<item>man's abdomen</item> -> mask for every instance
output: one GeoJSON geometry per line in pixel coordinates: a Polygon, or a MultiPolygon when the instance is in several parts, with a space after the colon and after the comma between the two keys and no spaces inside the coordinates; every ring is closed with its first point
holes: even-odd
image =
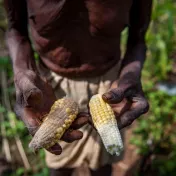
{"type": "Polygon", "coordinates": [[[38,52],[45,65],[53,71],[61,75],[66,76],[80,77],[87,76],[97,76],[104,73],[114,65],[117,63],[120,58],[120,34],[126,21],[126,11],[123,15],[117,12],[121,5],[116,6],[116,4],[106,4],[104,5],[92,0],[87,1],[79,0],[73,1],[66,1],[62,9],[53,8],[45,10],[38,11],[33,10],[34,14],[36,13],[35,20],[30,20],[32,35],[36,51],[38,52]],[[124,18],[124,21],[121,19],[124,18]]]}

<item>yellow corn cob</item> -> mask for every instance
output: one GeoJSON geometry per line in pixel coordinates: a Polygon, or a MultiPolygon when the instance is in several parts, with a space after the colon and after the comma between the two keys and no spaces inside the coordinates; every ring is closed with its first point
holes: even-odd
{"type": "Polygon", "coordinates": [[[116,119],[114,113],[109,104],[108,104],[103,100],[101,95],[99,94],[93,96],[92,97],[89,103],[90,111],[94,125],[98,132],[101,138],[106,149],[111,155],[116,154],[116,155],[120,155],[120,153],[123,149],[123,145],[120,133],[118,128],[116,119]]]}
{"type": "Polygon", "coordinates": [[[37,131],[31,141],[29,145],[29,147],[33,149],[35,151],[41,148],[46,148],[46,149],[52,146],[57,143],[64,133],[70,126],[75,119],[78,113],[78,104],[71,99],[66,97],[55,101],[55,102],[52,106],[50,111],[37,131]]]}

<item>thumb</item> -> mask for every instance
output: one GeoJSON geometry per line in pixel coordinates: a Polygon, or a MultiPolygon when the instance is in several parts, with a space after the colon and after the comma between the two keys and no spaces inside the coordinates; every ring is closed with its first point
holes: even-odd
{"type": "Polygon", "coordinates": [[[33,87],[30,89],[25,90],[23,93],[24,101],[25,101],[27,106],[36,107],[40,106],[42,102],[43,96],[42,92],[41,91],[41,90],[34,86],[35,87],[33,87]]]}
{"type": "Polygon", "coordinates": [[[124,98],[124,91],[121,89],[115,88],[117,89],[113,89],[108,92],[103,94],[102,96],[103,100],[107,102],[108,103],[113,104],[121,102],[124,98]]]}
{"type": "Polygon", "coordinates": [[[102,96],[103,100],[107,102],[108,103],[113,104],[120,103],[124,98],[128,97],[131,91],[130,88],[131,90],[131,86],[127,84],[120,84],[118,87],[118,88],[111,89],[109,92],[103,94],[102,96]]]}

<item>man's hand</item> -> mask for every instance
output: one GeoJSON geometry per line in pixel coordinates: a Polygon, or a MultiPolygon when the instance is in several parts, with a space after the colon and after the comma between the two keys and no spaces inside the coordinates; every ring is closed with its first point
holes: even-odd
{"type": "Polygon", "coordinates": [[[121,129],[132,124],[132,122],[136,119],[141,115],[147,112],[149,108],[149,104],[148,103],[144,96],[142,89],[141,82],[139,81],[135,81],[137,80],[129,75],[129,77],[124,80],[120,79],[118,83],[116,82],[114,82],[110,91],[104,94],[103,95],[103,99],[111,105],[116,115],[119,129],[121,129]]]}
{"type": "Polygon", "coordinates": [[[129,26],[127,46],[125,56],[122,61],[118,83],[114,83],[114,84],[109,92],[104,94],[102,98],[110,104],[111,104],[114,110],[117,115],[117,118],[121,118],[118,121],[119,128],[121,129],[129,125],[137,118],[141,115],[147,112],[149,108],[149,104],[145,98],[142,90],[141,79],[141,73],[146,56],[146,52],[145,35],[149,25],[151,15],[152,5],[152,0],[137,0],[133,2],[130,12],[129,26]]]}
{"type": "MultiPolygon", "coordinates": [[[[43,78],[38,75],[33,71],[29,70],[25,71],[19,71],[17,74],[16,72],[15,76],[16,98],[16,102],[15,111],[18,116],[22,119],[29,131],[31,135],[34,135],[38,128],[42,122],[42,120],[45,116],[49,112],[52,105],[56,99],[51,86],[47,83],[46,79],[43,78]]],[[[72,129],[68,129],[63,136],[62,139],[63,140],[67,142],[73,142],[73,141],[81,139],[83,135],[81,131],[77,130],[88,122],[88,118],[86,113],[80,113],[77,118],[73,123],[71,127],[72,129]]],[[[47,150],[53,153],[59,155],[62,151],[61,146],[57,144],[47,150]]]]}

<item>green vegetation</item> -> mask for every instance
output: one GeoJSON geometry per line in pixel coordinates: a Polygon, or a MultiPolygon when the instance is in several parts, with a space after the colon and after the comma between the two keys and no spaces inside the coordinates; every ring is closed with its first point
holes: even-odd
{"type": "MultiPolygon", "coordinates": [[[[147,98],[150,103],[150,110],[148,114],[138,120],[137,128],[134,131],[134,137],[131,142],[138,147],[138,152],[143,155],[146,161],[143,165],[148,164],[148,168],[157,175],[161,176],[170,175],[176,175],[176,129],[175,131],[176,124],[176,111],[175,107],[176,103],[176,96],[169,95],[165,92],[158,90],[156,85],[159,81],[163,81],[167,82],[171,81],[170,76],[173,74],[174,57],[176,46],[176,35],[174,26],[176,21],[176,2],[171,0],[167,0],[157,1],[155,0],[154,3],[152,19],[151,25],[146,37],[148,48],[147,58],[143,72],[143,87],[147,98]]],[[[174,81],[176,81],[176,76],[174,81]]]]}
{"type": "MultiPolygon", "coordinates": [[[[152,20],[146,37],[148,49],[147,56],[143,72],[143,86],[146,96],[150,103],[150,110],[148,114],[137,120],[137,124],[131,142],[137,146],[139,152],[143,158],[142,168],[141,169],[143,173],[153,173],[157,176],[176,175],[176,109],[175,107],[176,103],[176,96],[169,95],[165,92],[158,90],[156,85],[161,81],[172,81],[169,75],[174,75],[174,70],[173,66],[176,61],[176,50],[176,35],[175,31],[176,29],[175,25],[176,21],[176,2],[173,0],[154,0],[153,9],[152,20]]],[[[10,61],[8,57],[4,56],[3,57],[0,52],[0,86],[1,84],[0,93],[0,117],[1,137],[0,146],[2,152],[0,156],[6,156],[7,159],[12,162],[12,169],[16,170],[12,176],[30,175],[37,176],[48,176],[48,170],[45,166],[44,157],[44,151],[41,150],[39,153],[35,154],[28,149],[28,143],[31,137],[28,134],[27,129],[20,120],[18,120],[13,112],[13,108],[15,97],[15,92],[13,84],[13,74],[10,61]],[[6,150],[4,150],[4,146],[7,146],[6,150]],[[10,153],[8,150],[8,145],[10,149],[10,153]],[[22,152],[24,147],[25,153],[22,152]],[[21,141],[23,145],[19,145],[21,141]],[[26,168],[30,168],[27,172],[26,168]]],[[[4,29],[5,27],[5,22],[3,14],[0,13],[0,28],[4,29]]],[[[126,36],[126,31],[124,31],[122,41],[125,42],[126,36]]],[[[0,1],[0,12],[2,12],[2,1],[0,1]]],[[[4,36],[1,29],[0,30],[0,37],[4,36]]],[[[176,81],[176,75],[175,77],[175,83],[176,81]]]]}

